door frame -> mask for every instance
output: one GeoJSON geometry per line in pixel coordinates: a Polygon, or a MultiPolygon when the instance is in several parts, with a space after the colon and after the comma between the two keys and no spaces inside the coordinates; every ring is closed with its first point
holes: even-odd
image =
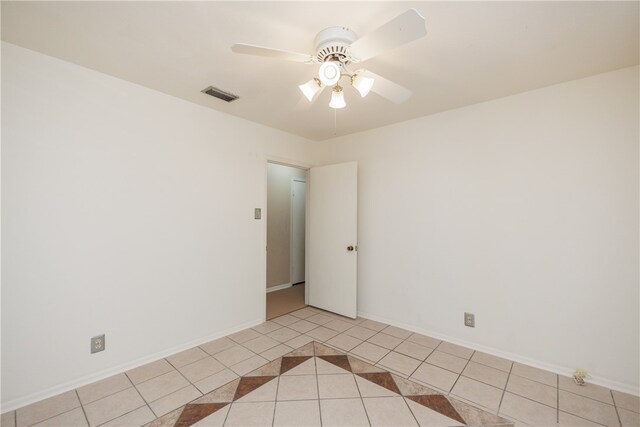
{"type": "MultiPolygon", "coordinates": [[[[267,229],[268,211],[267,207],[268,175],[268,164],[271,163],[305,170],[307,174],[306,178],[305,219],[305,253],[308,253],[309,203],[309,169],[314,166],[309,163],[288,158],[272,155],[267,155],[262,161],[264,185],[263,184],[262,219],[262,245],[265,249],[263,253],[262,262],[262,280],[260,280],[259,297],[258,297],[261,302],[261,318],[264,323],[266,320],[266,298],[267,294],[266,290],[267,284],[267,229]]],[[[305,281],[305,304],[308,304],[308,285],[305,281]]],[[[308,259],[305,254],[305,272],[308,268],[308,259]]]]}
{"type": "MultiPolygon", "coordinates": [[[[293,246],[294,235],[293,230],[293,216],[294,212],[293,205],[293,188],[294,182],[301,182],[305,184],[305,285],[306,287],[306,240],[307,234],[306,225],[307,201],[306,193],[308,189],[307,182],[308,177],[302,178],[292,177],[290,181],[290,248],[290,280],[292,287],[294,284],[292,279],[293,275],[293,252],[291,249],[293,246]]],[[[305,303],[307,303],[307,293],[305,288],[305,303]]],[[[308,176],[308,168],[305,171],[308,176]]]]}

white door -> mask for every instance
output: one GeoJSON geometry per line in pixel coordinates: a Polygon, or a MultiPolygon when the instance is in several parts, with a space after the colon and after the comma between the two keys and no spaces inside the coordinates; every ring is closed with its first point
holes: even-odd
{"type": "Polygon", "coordinates": [[[306,182],[298,178],[293,178],[291,184],[291,274],[290,283],[295,284],[305,282],[305,228],[306,182]]]}
{"type": "Polygon", "coordinates": [[[309,237],[307,249],[307,282],[310,305],[352,318],[357,316],[357,162],[311,168],[309,176],[309,215],[307,216],[309,237]]]}

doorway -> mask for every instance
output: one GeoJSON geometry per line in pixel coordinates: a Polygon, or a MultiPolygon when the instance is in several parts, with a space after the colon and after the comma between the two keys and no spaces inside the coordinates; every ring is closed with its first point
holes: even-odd
{"type": "Polygon", "coordinates": [[[266,316],[268,320],[299,309],[306,306],[305,301],[306,284],[305,275],[305,233],[307,170],[299,168],[271,162],[267,164],[267,221],[266,316]]]}

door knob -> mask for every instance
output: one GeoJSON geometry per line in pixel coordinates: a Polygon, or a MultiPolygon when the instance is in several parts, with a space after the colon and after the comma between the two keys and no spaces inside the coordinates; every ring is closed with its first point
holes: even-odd
{"type": "Polygon", "coordinates": [[[350,245],[350,246],[347,247],[347,251],[353,251],[354,249],[354,247],[350,245]]]}

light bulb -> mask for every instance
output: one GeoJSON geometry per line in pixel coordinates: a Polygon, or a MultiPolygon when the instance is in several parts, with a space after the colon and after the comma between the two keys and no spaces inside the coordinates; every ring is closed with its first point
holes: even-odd
{"type": "Polygon", "coordinates": [[[356,74],[352,79],[352,85],[361,95],[361,97],[365,97],[370,91],[374,83],[374,78],[367,77],[361,74],[356,74]]]}
{"type": "Polygon", "coordinates": [[[307,99],[311,102],[316,94],[320,91],[321,87],[321,83],[319,79],[313,78],[306,83],[298,86],[301,91],[307,99]]]}
{"type": "Polygon", "coordinates": [[[338,85],[336,85],[333,90],[332,95],[331,101],[329,105],[331,108],[338,109],[344,108],[346,105],[344,98],[343,88],[338,85]]]}
{"type": "Polygon", "coordinates": [[[331,86],[337,83],[341,76],[341,71],[339,65],[334,61],[329,61],[322,64],[319,69],[319,78],[322,83],[327,86],[331,86]]]}

